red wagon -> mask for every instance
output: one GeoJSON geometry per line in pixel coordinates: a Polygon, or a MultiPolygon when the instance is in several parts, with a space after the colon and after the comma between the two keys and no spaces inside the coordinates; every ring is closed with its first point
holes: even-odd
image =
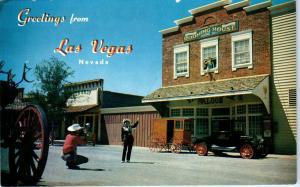
{"type": "Polygon", "coordinates": [[[7,80],[0,80],[0,102],[1,140],[1,148],[9,147],[9,164],[10,174],[15,181],[21,181],[26,184],[34,184],[40,179],[44,171],[47,160],[49,145],[49,136],[46,116],[42,108],[36,105],[28,105],[20,111],[12,109],[7,109],[7,105],[13,103],[18,93],[18,86],[24,79],[26,82],[26,73],[29,69],[24,65],[23,75],[22,79],[19,83],[15,83],[12,79],[13,75],[11,71],[6,72],[2,70],[3,64],[2,62],[0,65],[0,74],[7,74],[7,80]]]}
{"type": "Polygon", "coordinates": [[[162,118],[160,119],[155,119],[154,121],[153,132],[151,138],[150,150],[153,151],[159,152],[160,151],[171,151],[175,153],[179,153],[182,149],[186,149],[190,151],[193,151],[191,139],[192,133],[193,119],[189,118],[162,118]]]}

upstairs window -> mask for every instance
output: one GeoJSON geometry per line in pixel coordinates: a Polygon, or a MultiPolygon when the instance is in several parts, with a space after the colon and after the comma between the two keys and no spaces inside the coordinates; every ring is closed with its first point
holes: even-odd
{"type": "Polygon", "coordinates": [[[250,69],[253,68],[252,57],[252,32],[251,30],[249,31],[244,31],[232,34],[232,71],[236,71],[236,69],[246,67],[250,69]]]}
{"type": "Polygon", "coordinates": [[[201,49],[201,61],[200,59],[201,65],[201,75],[204,75],[209,72],[218,73],[218,38],[214,37],[216,38],[212,38],[203,40],[200,41],[201,49]]]}
{"type": "Polygon", "coordinates": [[[177,77],[184,76],[188,77],[189,75],[189,45],[187,44],[181,44],[183,45],[178,45],[174,47],[174,78],[176,79],[177,77]]]}

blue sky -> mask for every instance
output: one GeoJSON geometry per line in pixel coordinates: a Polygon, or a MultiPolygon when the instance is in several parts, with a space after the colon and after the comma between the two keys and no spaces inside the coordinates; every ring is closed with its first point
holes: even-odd
{"type": "MultiPolygon", "coordinates": [[[[176,25],[173,21],[190,15],[188,10],[207,4],[214,2],[214,0],[182,0],[178,3],[174,0],[87,0],[83,1],[77,0],[67,0],[63,1],[51,0],[4,1],[0,0],[0,59],[7,61],[4,69],[8,69],[12,68],[16,76],[16,82],[21,78],[23,63],[27,62],[30,67],[34,67],[44,59],[48,59],[52,56],[56,57],[66,62],[76,73],[68,80],[72,82],[100,78],[104,79],[104,89],[112,91],[141,95],[146,95],[150,93],[161,86],[162,46],[161,34],[157,31],[176,25]],[[44,13],[48,13],[52,16],[66,16],[66,21],[57,27],[52,23],[29,23],[23,27],[19,27],[17,17],[18,13],[25,8],[31,8],[30,16],[40,16],[44,13]],[[109,58],[104,54],[98,53],[94,55],[91,51],[91,42],[93,39],[104,40],[107,45],[133,45],[133,52],[130,54],[117,54],[109,58]],[[76,45],[81,44],[83,49],[80,53],[74,54],[69,54],[64,57],[58,53],[54,53],[53,50],[58,47],[61,40],[66,37],[70,39],[70,44],[76,45]],[[95,60],[108,60],[109,64],[105,65],[78,65],[78,59],[95,60]],[[72,14],[78,17],[86,17],[90,20],[85,23],[76,23],[70,24],[69,20],[72,14]]],[[[34,88],[32,83],[21,83],[27,93],[34,88]]],[[[279,4],[289,0],[273,0],[273,4],[279,4]]],[[[28,79],[33,80],[34,78],[32,69],[28,75],[28,79]]],[[[250,4],[256,4],[264,0],[252,0],[250,4]]]]}

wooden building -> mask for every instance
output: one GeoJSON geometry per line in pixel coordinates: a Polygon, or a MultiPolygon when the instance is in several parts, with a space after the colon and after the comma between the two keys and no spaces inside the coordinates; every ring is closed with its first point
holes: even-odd
{"type": "Polygon", "coordinates": [[[138,117],[140,122],[138,126],[133,132],[135,140],[134,145],[145,147],[149,146],[150,141],[153,128],[153,120],[160,117],[157,111],[152,106],[148,105],[142,105],[141,101],[143,97],[135,95],[113,92],[108,91],[104,91],[103,96],[103,102],[101,108],[101,144],[118,145],[122,145],[121,136],[122,121],[124,118],[128,118],[132,120],[133,123],[138,117]]]}
{"type": "Polygon", "coordinates": [[[64,85],[65,91],[69,91],[73,93],[71,97],[67,101],[67,105],[64,123],[61,127],[63,132],[62,137],[66,136],[67,131],[67,127],[74,123],[78,123],[84,125],[88,123],[90,124],[89,131],[90,134],[95,134],[98,141],[100,140],[99,133],[100,135],[100,123],[101,119],[100,112],[101,100],[103,89],[103,79],[94,79],[96,80],[91,80],[79,82],[72,83],[64,85]]]}
{"type": "Polygon", "coordinates": [[[272,23],[271,25],[272,41],[272,82],[271,86],[272,104],[272,117],[274,124],[274,148],[276,153],[292,154],[296,153],[297,126],[296,123],[297,116],[296,109],[296,2],[292,1],[286,3],[270,7],[272,23]]]}

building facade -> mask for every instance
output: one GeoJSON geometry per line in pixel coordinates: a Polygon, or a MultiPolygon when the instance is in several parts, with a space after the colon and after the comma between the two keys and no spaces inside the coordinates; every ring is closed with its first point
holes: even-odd
{"type": "Polygon", "coordinates": [[[160,31],[162,35],[163,60],[162,77],[162,87],[142,99],[144,103],[149,103],[155,107],[163,117],[189,117],[194,119],[193,126],[193,136],[200,137],[208,136],[217,131],[220,123],[225,120],[239,121],[236,127],[246,135],[262,137],[271,144],[273,139],[270,102],[270,94],[271,56],[271,35],[270,29],[271,17],[268,7],[272,5],[270,1],[250,6],[248,0],[232,4],[228,1],[219,1],[214,3],[189,10],[191,16],[174,21],[177,26],[160,31]]]}
{"type": "Polygon", "coordinates": [[[61,137],[63,138],[67,133],[67,127],[74,123],[78,123],[81,125],[90,124],[88,128],[88,140],[92,142],[92,137],[96,137],[96,143],[112,145],[122,145],[121,136],[122,120],[127,117],[133,121],[139,119],[140,123],[133,133],[135,140],[134,145],[148,147],[153,126],[153,120],[160,117],[157,111],[150,105],[145,105],[141,103],[143,96],[107,91],[103,91],[103,79],[97,79],[95,80],[89,80],[81,82],[77,82],[65,85],[65,91],[72,93],[70,98],[67,101],[67,105],[64,122],[61,128],[63,133],[61,137]]]}
{"type": "Polygon", "coordinates": [[[63,134],[62,137],[66,136],[67,131],[67,127],[75,123],[78,123],[82,125],[89,124],[89,134],[96,136],[96,140],[99,141],[100,139],[100,129],[101,119],[100,108],[102,100],[103,86],[103,79],[94,79],[96,80],[91,80],[73,83],[68,84],[64,85],[65,91],[72,93],[71,97],[67,101],[67,106],[65,115],[65,119],[63,125],[61,126],[63,134]]]}
{"type": "Polygon", "coordinates": [[[133,134],[135,140],[133,145],[144,147],[150,146],[153,129],[153,123],[154,119],[160,118],[159,113],[152,106],[146,105],[144,106],[132,106],[126,107],[106,108],[102,108],[101,111],[102,116],[101,121],[101,144],[118,145],[122,144],[121,136],[122,120],[125,118],[131,119],[133,122],[139,118],[139,125],[134,129],[133,134]]]}
{"type": "Polygon", "coordinates": [[[272,116],[274,127],[274,148],[276,153],[291,154],[296,154],[296,140],[297,135],[296,116],[297,116],[296,109],[296,2],[294,1],[270,7],[271,15],[272,50],[273,57],[272,60],[272,81],[271,87],[272,99],[272,116]]]}

